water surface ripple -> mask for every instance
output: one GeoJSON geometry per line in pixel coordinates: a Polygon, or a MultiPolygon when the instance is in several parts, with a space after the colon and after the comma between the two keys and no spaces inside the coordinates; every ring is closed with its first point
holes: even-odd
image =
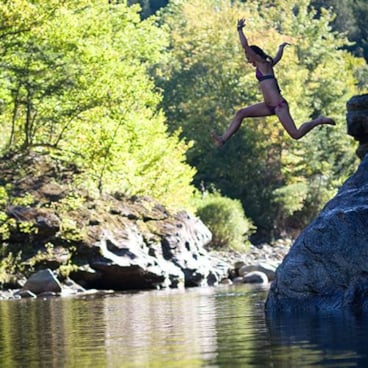
{"type": "Polygon", "coordinates": [[[56,298],[0,302],[0,368],[35,367],[112,367],[154,367],[291,367],[368,367],[366,340],[368,336],[368,317],[362,316],[328,314],[318,315],[293,314],[270,316],[264,315],[264,302],[268,290],[244,285],[212,288],[197,288],[182,290],[168,290],[68,298],[56,298]]]}

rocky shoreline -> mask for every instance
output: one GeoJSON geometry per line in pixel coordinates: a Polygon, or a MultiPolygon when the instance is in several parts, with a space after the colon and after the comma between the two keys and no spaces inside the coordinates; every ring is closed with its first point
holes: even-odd
{"type": "Polygon", "coordinates": [[[246,252],[214,251],[211,247],[212,233],[199,218],[184,210],[170,210],[152,198],[142,196],[128,197],[119,192],[94,196],[83,190],[72,187],[74,170],[39,154],[31,153],[26,156],[0,161],[0,170],[3,174],[0,186],[7,186],[6,199],[1,203],[0,212],[3,219],[2,226],[3,258],[0,270],[0,299],[70,295],[95,292],[163,289],[197,287],[236,283],[258,283],[267,284],[273,280],[276,269],[289,249],[291,242],[287,240],[258,246],[252,245],[246,252]]]}
{"type": "MultiPolygon", "coordinates": [[[[228,277],[224,277],[214,286],[244,283],[253,284],[261,284],[267,288],[270,282],[274,279],[276,269],[290,249],[291,239],[280,240],[271,245],[267,244],[256,245],[251,245],[249,250],[245,253],[230,251],[213,251],[209,252],[209,256],[213,265],[228,274],[228,277]]],[[[54,273],[48,269],[44,269],[31,276],[28,280],[24,280],[24,284],[22,288],[12,289],[0,290],[0,300],[18,300],[26,298],[38,298],[65,297],[114,293],[114,290],[85,289],[70,278],[60,281],[54,273]]]]}
{"type": "Polygon", "coordinates": [[[211,255],[219,258],[235,267],[238,262],[242,263],[247,266],[261,262],[279,265],[289,250],[293,240],[289,239],[279,239],[271,244],[265,244],[255,245],[251,244],[250,248],[246,253],[231,251],[211,251],[211,255]]]}
{"type": "Polygon", "coordinates": [[[292,243],[292,239],[280,239],[271,244],[251,245],[247,253],[218,251],[212,251],[211,255],[229,265],[229,277],[221,280],[220,284],[247,283],[254,283],[267,285],[274,280],[277,267],[279,266],[290,249],[292,243]]]}

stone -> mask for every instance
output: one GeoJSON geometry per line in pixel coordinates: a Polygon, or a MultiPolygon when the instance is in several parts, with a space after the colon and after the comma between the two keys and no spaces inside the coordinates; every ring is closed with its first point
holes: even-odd
{"type": "Polygon", "coordinates": [[[273,281],[275,277],[275,274],[277,266],[274,264],[264,262],[261,262],[250,265],[245,265],[239,269],[239,276],[243,276],[248,273],[250,272],[257,271],[261,272],[266,275],[269,281],[273,281]]]}
{"type": "Polygon", "coordinates": [[[51,291],[45,291],[37,295],[38,298],[48,298],[60,296],[60,293],[58,293],[51,291]]]}
{"type": "Polygon", "coordinates": [[[243,261],[239,261],[241,260],[237,261],[234,264],[234,268],[235,272],[239,275],[239,271],[244,265],[245,267],[245,262],[243,261]]]}
{"type": "MultiPolygon", "coordinates": [[[[27,154],[0,160],[0,170],[4,183],[13,183],[11,192],[20,194],[27,193],[33,198],[31,205],[8,205],[5,214],[15,223],[10,228],[7,251],[17,255],[21,245],[22,253],[20,262],[24,271],[10,276],[15,282],[2,283],[2,288],[6,287],[19,289],[26,285],[18,281],[33,270],[49,269],[58,274],[70,272],[69,277],[83,288],[127,290],[136,289],[151,289],[169,287],[176,288],[215,285],[228,276],[228,265],[213,260],[206,249],[206,245],[210,242],[212,234],[200,219],[186,211],[173,212],[167,209],[155,199],[145,196],[128,197],[123,192],[107,193],[95,195],[78,186],[71,185],[79,169],[74,164],[64,168],[62,163],[42,154],[31,152],[27,154]],[[60,203],[65,196],[78,199],[75,208],[65,212],[68,201],[60,203]],[[19,231],[25,226],[32,231],[19,231]]],[[[37,288],[32,277],[27,282],[26,287],[37,288]]],[[[65,287],[65,293],[73,293],[74,289],[65,287]]],[[[60,291],[60,287],[56,286],[56,293],[60,291]]]]}
{"type": "Polygon", "coordinates": [[[346,181],[334,198],[329,201],[317,217],[298,237],[276,272],[275,280],[272,284],[266,302],[266,310],[270,312],[281,310],[331,310],[352,309],[356,311],[368,311],[368,155],[366,155],[355,174],[346,181]]]}
{"type": "Polygon", "coordinates": [[[50,269],[45,269],[37,272],[29,277],[24,286],[22,290],[28,290],[33,293],[37,295],[46,292],[50,292],[59,293],[62,291],[61,284],[50,269]]]}
{"type": "Polygon", "coordinates": [[[356,151],[357,156],[362,159],[368,151],[368,94],[353,96],[347,103],[347,113],[346,117],[347,121],[347,133],[355,138],[359,143],[358,149],[356,151]]]}
{"type": "Polygon", "coordinates": [[[220,282],[221,285],[231,285],[234,283],[228,278],[224,278],[226,279],[222,279],[220,282]]]}
{"type": "Polygon", "coordinates": [[[14,296],[20,296],[22,298],[36,298],[37,296],[37,295],[29,290],[23,290],[21,289],[14,293],[14,296]]]}
{"type": "Polygon", "coordinates": [[[236,277],[232,280],[233,284],[243,284],[244,282],[243,278],[241,277],[236,277]]]}
{"type": "Polygon", "coordinates": [[[75,282],[71,279],[70,278],[66,278],[63,282],[62,287],[62,296],[74,295],[87,292],[86,291],[86,289],[85,289],[80,285],[75,282]]]}
{"type": "MultiPolygon", "coordinates": [[[[185,211],[181,211],[167,218],[167,212],[157,213],[161,207],[154,205],[155,210],[144,214],[145,226],[133,220],[126,222],[120,220],[120,227],[116,227],[109,230],[105,228],[92,247],[98,249],[98,252],[90,252],[83,261],[79,260],[84,266],[72,272],[71,277],[79,284],[86,288],[125,290],[139,289],[176,288],[215,285],[223,278],[228,276],[228,268],[223,264],[214,268],[215,260],[211,258],[204,247],[211,240],[211,234],[207,227],[196,217],[191,215],[185,211]],[[145,230],[154,228],[154,235],[150,232],[145,230]]],[[[121,216],[117,205],[115,205],[116,216],[121,216]]],[[[147,205],[147,199],[143,202],[147,205]]],[[[138,204],[142,205],[142,201],[138,204]]]]}
{"type": "Polygon", "coordinates": [[[262,272],[258,271],[253,271],[248,273],[243,276],[243,281],[244,283],[257,284],[267,284],[269,281],[266,274],[262,272]]]}
{"type": "Polygon", "coordinates": [[[20,206],[7,206],[6,212],[9,217],[13,218],[19,223],[29,223],[37,229],[37,232],[32,232],[32,234],[19,232],[11,234],[11,238],[18,241],[25,241],[32,236],[32,239],[45,242],[54,236],[58,233],[60,229],[61,223],[60,219],[55,214],[52,210],[43,208],[35,208],[20,206]]]}

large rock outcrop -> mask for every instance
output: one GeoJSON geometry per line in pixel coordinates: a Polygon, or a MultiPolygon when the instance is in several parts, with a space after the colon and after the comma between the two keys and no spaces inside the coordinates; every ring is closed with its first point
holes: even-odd
{"type": "Polygon", "coordinates": [[[266,303],[266,310],[270,312],[281,310],[285,311],[299,309],[325,310],[350,309],[357,311],[368,310],[368,155],[366,155],[355,174],[347,180],[333,199],[329,201],[316,219],[302,232],[277,270],[275,280],[271,286],[266,303]]]}
{"type": "Polygon", "coordinates": [[[8,272],[0,278],[0,287],[15,289],[23,286],[25,279],[35,272],[49,268],[60,280],[68,276],[87,289],[111,289],[115,290],[148,289],[170,287],[174,288],[216,284],[228,276],[229,266],[209,255],[205,248],[212,236],[208,228],[196,217],[185,211],[177,211],[169,210],[154,199],[142,196],[127,197],[120,193],[92,196],[83,190],[71,189],[76,169],[72,167],[64,167],[62,162],[54,161],[47,156],[31,152],[23,157],[15,155],[0,161],[0,187],[9,187],[9,204],[4,199],[0,205],[0,214],[4,220],[0,235],[0,241],[6,242],[4,249],[4,268],[8,272]]]}
{"type": "MultiPolygon", "coordinates": [[[[71,278],[84,287],[90,288],[122,290],[137,289],[150,289],[154,288],[211,285],[215,284],[225,277],[227,270],[221,275],[211,262],[211,258],[204,247],[211,240],[211,234],[206,226],[197,218],[184,211],[173,214],[169,214],[164,208],[149,198],[136,198],[133,205],[116,208],[110,221],[97,225],[96,240],[81,245],[75,255],[74,262],[79,265],[78,269],[71,273],[71,278]],[[140,213],[133,214],[132,209],[140,207],[140,213]],[[147,212],[150,205],[153,211],[149,214],[147,212]]],[[[90,228],[90,241],[93,236],[94,230],[90,228]]]]}
{"type": "Polygon", "coordinates": [[[363,95],[358,95],[351,98],[347,103],[347,130],[348,134],[354,137],[359,143],[356,153],[359,158],[362,159],[368,151],[368,93],[363,95]]]}
{"type": "Polygon", "coordinates": [[[349,309],[355,311],[368,310],[368,154],[368,94],[352,97],[347,103],[347,133],[355,138],[359,143],[356,153],[362,161],[356,173],[346,181],[334,198],[328,202],[317,218],[302,232],[277,270],[275,280],[271,286],[266,303],[267,312],[296,310],[342,310],[349,309]]]}
{"type": "Polygon", "coordinates": [[[207,227],[196,217],[184,211],[171,213],[153,199],[145,197],[129,198],[119,198],[110,197],[103,200],[86,201],[84,209],[78,209],[73,217],[79,228],[83,229],[84,237],[74,243],[63,240],[60,230],[62,224],[58,213],[48,209],[17,206],[9,206],[6,214],[14,220],[17,228],[27,226],[37,230],[31,234],[14,231],[10,237],[11,244],[28,244],[32,252],[24,261],[34,269],[50,268],[58,273],[65,267],[71,268],[70,277],[85,288],[122,290],[211,285],[215,284],[227,276],[228,268],[218,268],[215,259],[208,254],[204,247],[211,239],[211,234],[207,227]]]}

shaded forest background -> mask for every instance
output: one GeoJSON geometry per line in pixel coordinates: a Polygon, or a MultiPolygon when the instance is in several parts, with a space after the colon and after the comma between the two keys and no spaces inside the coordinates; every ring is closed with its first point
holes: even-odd
{"type": "MultiPolygon", "coordinates": [[[[4,159],[16,161],[17,156],[37,152],[63,165],[72,165],[77,168],[72,187],[81,188],[92,196],[118,192],[128,195],[149,195],[170,208],[187,209],[201,216],[205,223],[218,225],[219,243],[228,241],[229,226],[239,231],[236,242],[245,241],[252,233],[254,241],[297,234],[335,193],[346,178],[356,170],[355,142],[346,133],[346,103],[353,95],[366,92],[368,84],[366,21],[368,10],[365,1],[336,1],[278,0],[239,1],[211,0],[133,1],[61,0],[39,1],[14,0],[12,7],[0,3],[0,124],[1,128],[0,151],[4,159]],[[221,150],[215,149],[209,135],[212,131],[223,132],[237,108],[259,101],[260,96],[253,70],[245,64],[236,30],[236,22],[239,17],[247,18],[246,32],[251,42],[258,44],[271,54],[275,53],[278,44],[287,41],[291,43],[276,71],[283,91],[298,124],[321,114],[332,116],[337,122],[336,128],[322,127],[300,141],[291,140],[274,117],[248,120],[234,138],[221,150]],[[229,225],[230,218],[235,212],[238,217],[229,225]]],[[[10,224],[5,212],[8,204],[32,205],[33,199],[24,194],[17,196],[0,176],[0,235],[4,245],[10,224]]]]}
{"type": "MultiPolygon", "coordinates": [[[[255,126],[243,128],[242,134],[220,153],[212,150],[206,139],[208,130],[222,132],[232,115],[219,113],[219,106],[226,106],[226,111],[236,111],[235,106],[240,107],[257,101],[256,93],[248,92],[254,87],[244,84],[238,89],[240,70],[234,71],[233,61],[241,63],[240,59],[218,32],[208,37],[202,46],[192,45],[212,27],[216,28],[216,20],[212,22],[207,18],[215,16],[217,23],[230,28],[230,22],[206,10],[206,4],[191,2],[181,16],[194,22],[207,22],[203,27],[186,24],[186,31],[177,30],[185,21],[169,16],[167,21],[172,34],[173,50],[183,48],[180,58],[184,58],[184,52],[197,60],[185,62],[169,80],[161,84],[164,91],[163,108],[171,123],[169,129],[183,129],[182,136],[195,142],[195,148],[188,151],[187,155],[189,163],[198,169],[193,181],[197,188],[207,189],[213,186],[229,197],[241,199],[246,211],[257,224],[258,233],[279,235],[284,231],[289,232],[298,231],[316,215],[323,203],[331,197],[356,163],[352,155],[352,142],[343,136],[345,101],[341,105],[341,111],[337,111],[338,101],[349,89],[348,84],[352,82],[357,87],[356,91],[367,90],[367,67],[360,61],[344,61],[353,64],[355,82],[341,76],[341,70],[349,69],[342,59],[331,63],[330,67],[335,69],[337,81],[330,81],[334,73],[330,70],[324,74],[322,69],[327,67],[337,47],[340,59],[344,50],[359,58],[368,56],[366,24],[368,9],[366,1],[346,0],[327,0],[323,1],[294,1],[285,6],[285,1],[239,1],[239,7],[244,6],[243,14],[247,14],[254,28],[258,28],[254,34],[253,42],[265,46],[269,54],[275,53],[275,42],[283,42],[269,35],[268,26],[287,35],[285,39],[296,45],[296,62],[304,66],[304,71],[283,70],[283,85],[290,83],[285,94],[302,100],[294,105],[293,113],[297,121],[304,121],[321,113],[335,114],[341,125],[339,133],[325,131],[317,133],[315,137],[307,137],[303,143],[290,142],[281,130],[268,132],[268,121],[258,130],[260,120],[255,126]],[[264,17],[269,18],[265,24],[255,19],[265,8],[264,17]],[[221,59],[222,66],[215,71],[211,61],[221,59]],[[194,126],[208,120],[212,120],[213,126],[205,124],[202,129],[194,126]],[[307,114],[299,111],[309,103],[312,107],[307,114]],[[221,96],[216,96],[211,90],[214,86],[217,91],[222,91],[221,96]],[[208,53],[208,58],[199,56],[194,49],[201,55],[208,53]],[[192,100],[193,90],[196,90],[196,97],[192,100]],[[302,35],[308,39],[300,40],[302,35]],[[274,137],[281,134],[281,139],[274,137]],[[186,82],[192,80],[192,84],[186,82]]],[[[143,18],[156,14],[164,15],[168,1],[148,1],[140,1],[143,18]]],[[[168,9],[176,9],[172,1],[168,9]]],[[[295,61],[289,58],[286,63],[295,61]]]]}
{"type": "MultiPolygon", "coordinates": [[[[320,10],[324,8],[332,10],[336,17],[332,23],[332,28],[337,31],[344,33],[347,33],[348,38],[353,44],[345,47],[357,56],[363,56],[367,62],[368,60],[368,33],[366,25],[368,21],[368,3],[364,0],[310,0],[310,6],[320,10]]],[[[160,9],[164,7],[168,4],[169,0],[129,0],[128,2],[130,5],[139,3],[141,7],[141,14],[142,18],[146,18],[154,14],[160,9]]]]}

